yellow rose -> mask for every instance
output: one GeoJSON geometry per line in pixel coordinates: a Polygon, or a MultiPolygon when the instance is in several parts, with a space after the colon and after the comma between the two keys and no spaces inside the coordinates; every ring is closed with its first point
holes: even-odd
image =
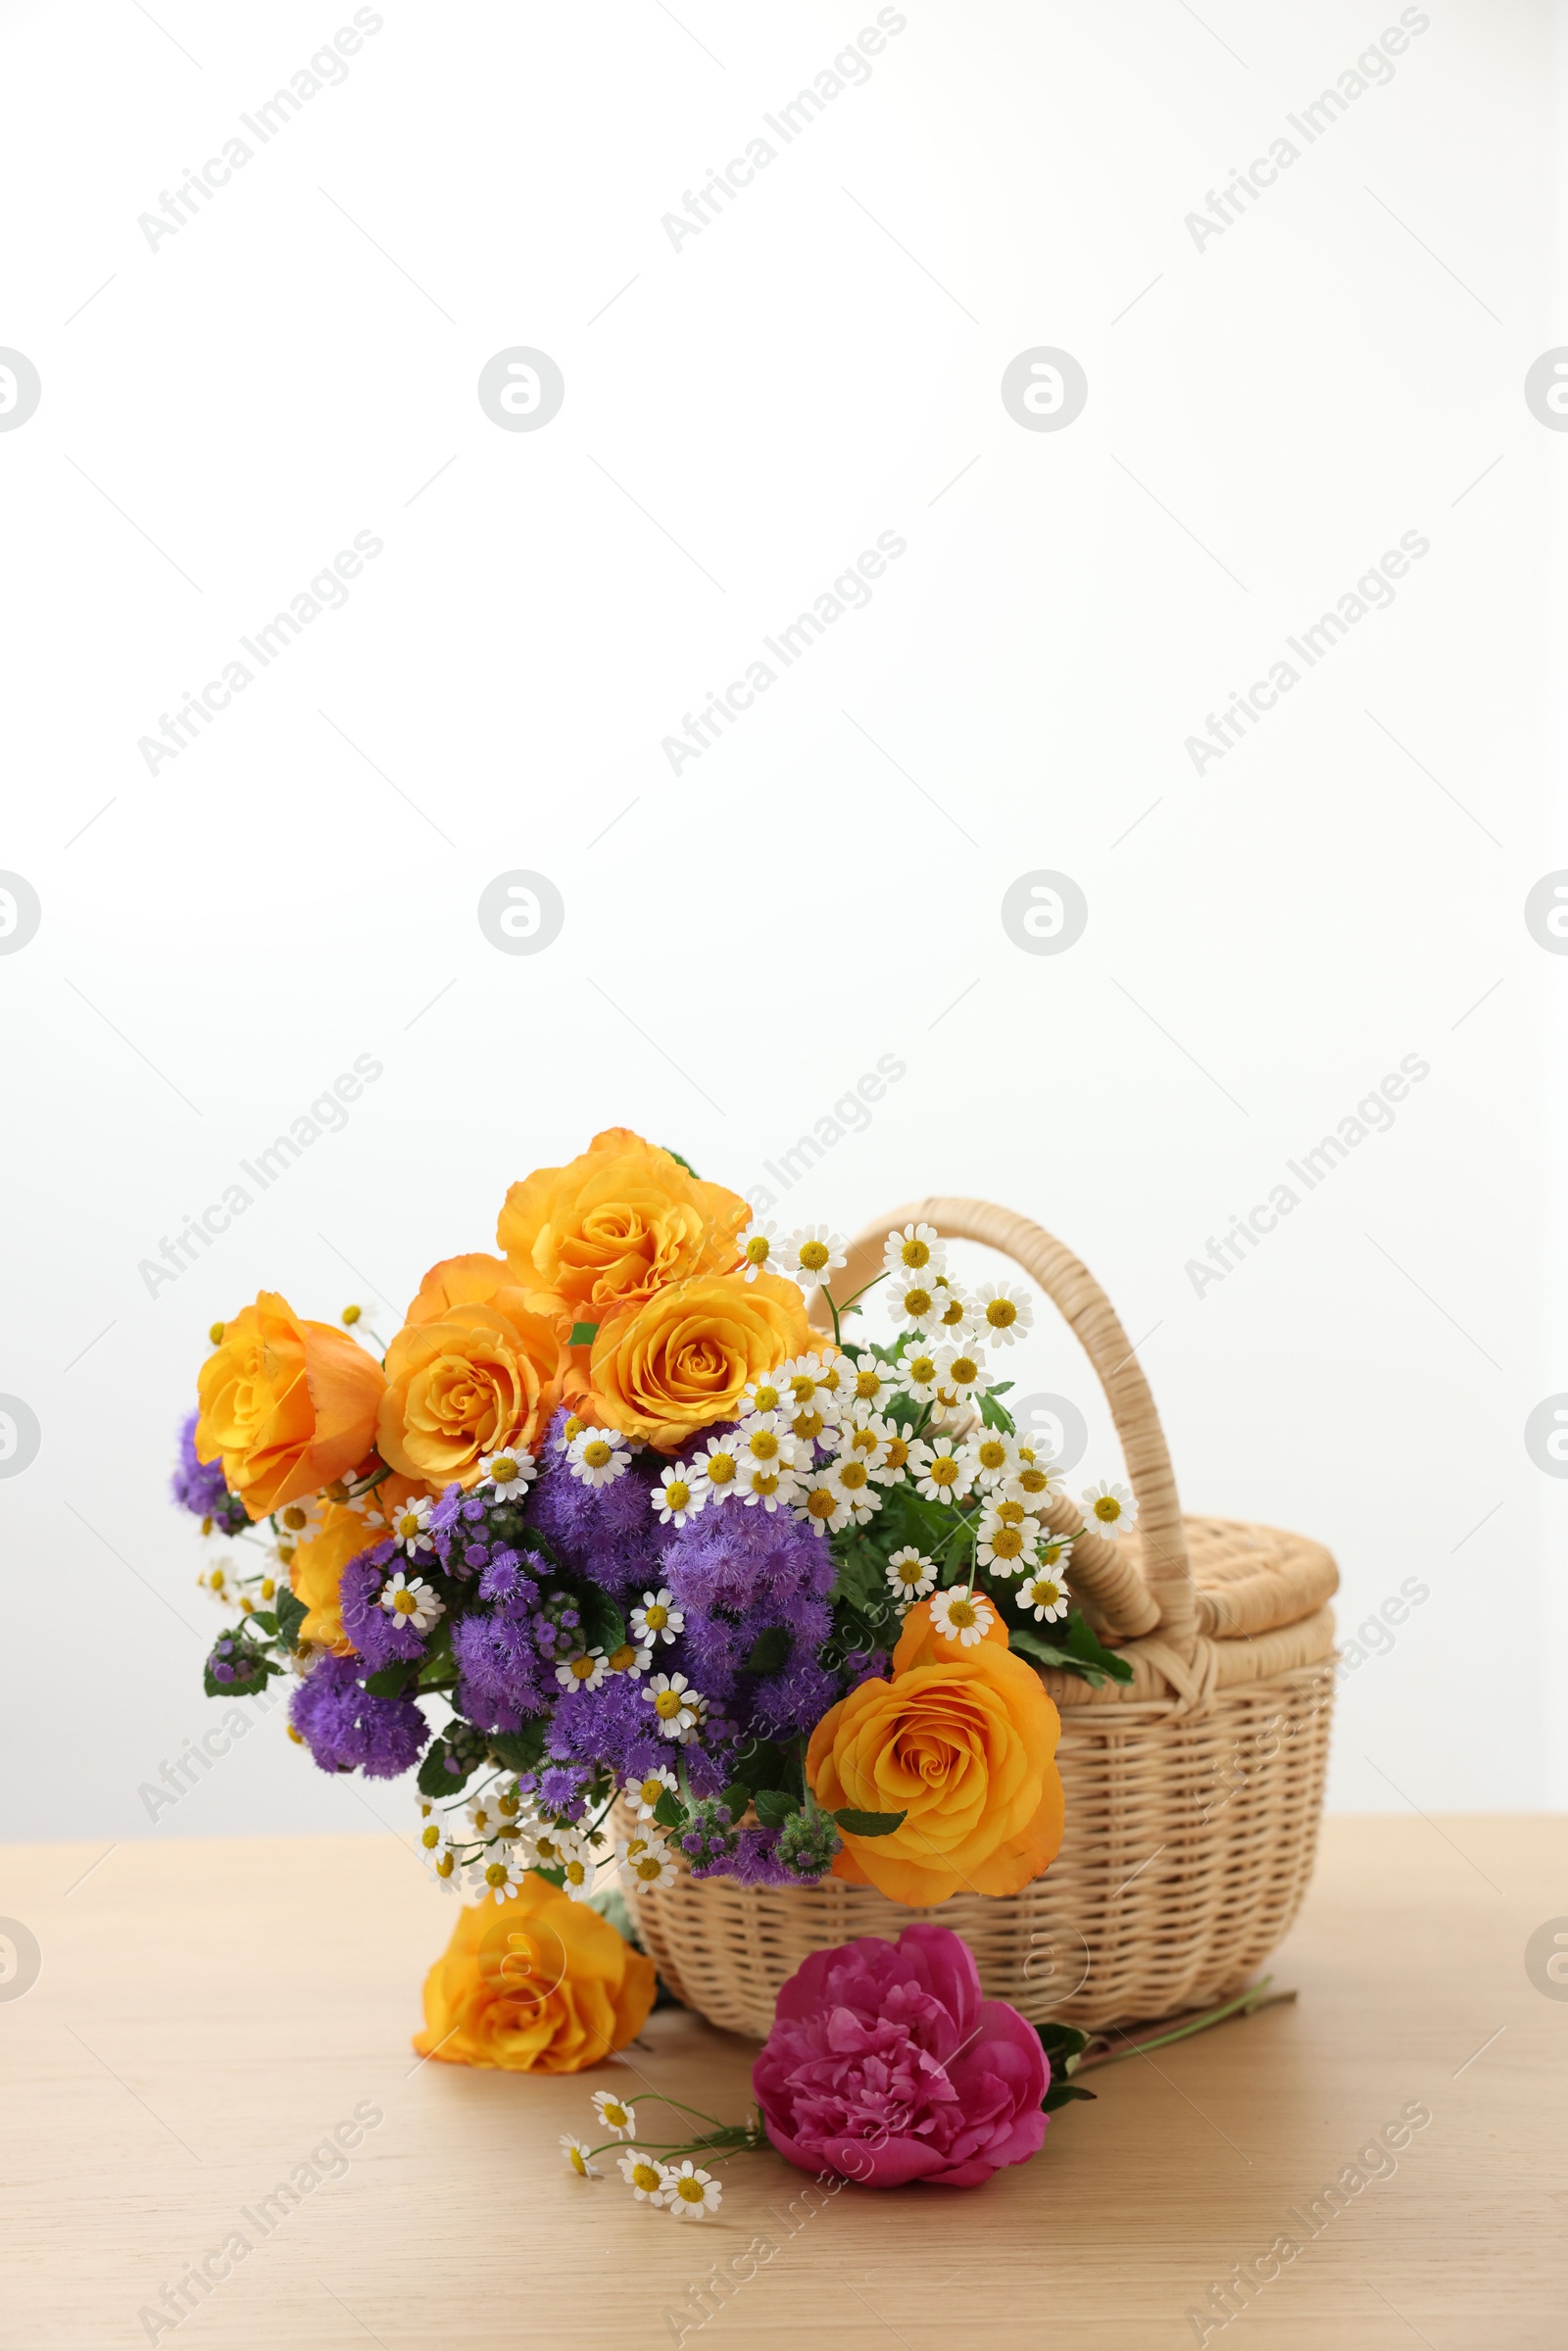
{"type": "Polygon", "coordinates": [[[706,1272],[726,1271],[738,1262],[737,1237],[751,1217],[746,1201],[722,1187],[696,1179],[672,1154],[618,1127],[598,1135],[588,1151],[564,1167],[540,1170],[511,1187],[498,1221],[497,1238],[518,1281],[528,1288],[553,1290],[568,1304],[573,1320],[598,1321],[618,1305],[646,1298],[661,1287],[706,1272]]]}
{"type": "Polygon", "coordinates": [[[365,1459],[373,1441],[384,1375],[372,1356],[340,1329],[298,1318],[283,1297],[264,1291],[223,1327],[223,1338],[198,1375],[200,1413],[194,1439],[197,1457],[205,1463],[220,1458],[225,1480],[254,1521],[342,1477],[365,1459]]]}
{"type": "Polygon", "coordinates": [[[455,1481],[466,1488],[478,1482],[482,1457],[513,1445],[536,1449],[564,1392],[567,1364],[565,1316],[558,1301],[516,1286],[504,1260],[479,1254],[443,1261],[428,1273],[386,1355],[386,1384],[375,1433],[379,1452],[396,1471],[436,1493],[455,1481]]]}
{"type": "Polygon", "coordinates": [[[928,1602],[909,1608],[892,1662],[892,1680],[864,1682],[830,1710],[811,1734],[806,1761],[807,1782],[823,1808],[906,1813],[904,1824],[889,1836],[869,1839],[847,1834],[832,1873],[854,1884],[871,1884],[890,1898],[915,1907],[935,1905],[963,1889],[993,1896],[1014,1893],[1044,1872],[1060,1848],[1064,1796],[1054,1758],[1061,1723],[1035,1670],[1008,1651],[1006,1630],[995,1613],[986,1638],[967,1648],[940,1635],[932,1625],[928,1602]]]}
{"type": "Polygon", "coordinates": [[[701,1276],[658,1290],[645,1301],[624,1305],[601,1322],[591,1349],[588,1394],[577,1409],[662,1452],[673,1453],[698,1430],[736,1417],[746,1384],[814,1345],[801,1291],[794,1282],[763,1274],[749,1283],[739,1275],[701,1276]]]}
{"type": "MultiPolygon", "coordinates": [[[[339,1604],[339,1592],[343,1571],[353,1558],[369,1547],[385,1530],[368,1526],[365,1512],[329,1502],[317,1531],[300,1538],[288,1567],[289,1585],[295,1596],[306,1604],[308,1614],[299,1628],[298,1640],[331,1647],[338,1654],[352,1654],[352,1644],[344,1634],[339,1604]]],[[[385,1496],[385,1484],[377,1490],[378,1496],[385,1496]]]]}
{"type": "Polygon", "coordinates": [[[515,1898],[463,1910],[445,1956],[428,1972],[423,1994],[425,2030],[413,2037],[418,2054],[482,2068],[563,2074],[581,2071],[626,2045],[640,2032],[653,2006],[656,1984],[654,1962],[631,1947],[604,1917],[535,1874],[527,1875],[515,1898]]]}

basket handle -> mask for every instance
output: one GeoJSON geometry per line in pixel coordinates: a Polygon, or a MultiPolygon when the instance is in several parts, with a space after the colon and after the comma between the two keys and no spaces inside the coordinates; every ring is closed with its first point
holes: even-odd
{"type": "MultiPolygon", "coordinates": [[[[1075,1255],[1040,1226],[993,1203],[961,1198],[930,1198],[898,1208],[863,1228],[851,1245],[844,1279],[847,1297],[874,1277],[887,1231],[917,1220],[932,1224],[941,1235],[983,1243],[1011,1257],[1052,1299],[1083,1346],[1107,1399],[1139,1513],[1136,1535],[1115,1544],[1088,1533],[1073,1547],[1072,1578],[1110,1628],[1132,1638],[1157,1629],[1183,1659],[1194,1653],[1198,1632],[1196,1599],[1174,1474],[1152,1396],[1122,1326],[1102,1288],[1075,1255]],[[1143,1571],[1129,1551],[1135,1544],[1143,1571]]],[[[818,1295],[812,1301],[812,1319],[828,1319],[818,1295]]],[[[1078,1515],[1057,1505],[1065,1532],[1078,1515]]]]}

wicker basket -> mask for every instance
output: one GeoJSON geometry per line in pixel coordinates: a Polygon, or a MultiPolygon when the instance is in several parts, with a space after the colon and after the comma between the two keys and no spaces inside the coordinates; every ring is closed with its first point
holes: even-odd
{"type": "MultiPolygon", "coordinates": [[[[691,1877],[632,1895],[639,1932],[675,1996],[719,2027],[760,2037],[768,2032],[779,1987],[809,1952],[866,1934],[894,1935],[919,1916],[956,1928],[973,1948],[988,1994],[1011,2001],[1035,2022],[1053,2016],[1094,2031],[1223,2001],[1281,1939],[1298,1908],[1312,1866],[1325,1777],[1333,1686],[1333,1557],[1319,1544],[1258,1525],[1182,1517],[1163,1435],[1146,1381],[1113,1308],[1086,1267],[1038,1225],[983,1201],[932,1199],[898,1209],[859,1236],[846,1273],[852,1290],[873,1273],[887,1228],[915,1218],[1008,1253],[1057,1306],[1083,1345],[1106,1394],[1139,1507],[1139,1528],[1117,1545],[1087,1536],[1074,1548],[1071,1585],[1101,1632],[1133,1665],[1134,1681],[1094,1690],[1073,1677],[1042,1673],[1064,1725],[1058,1754],[1067,1805],[1060,1856],[1043,1877],[1008,1898],[958,1894],[933,1910],[917,1911],[831,1878],[816,1886],[773,1890],[691,1877]]],[[[1055,1509],[1063,1531],[1078,1523],[1074,1505],[1055,1509]]]]}

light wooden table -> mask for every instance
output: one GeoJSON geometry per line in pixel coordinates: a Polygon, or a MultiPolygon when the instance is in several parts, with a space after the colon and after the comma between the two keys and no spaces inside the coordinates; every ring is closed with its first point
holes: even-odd
{"type": "Polygon", "coordinates": [[[679,2012],[661,2012],[623,2069],[549,2081],[416,2063],[408,2045],[420,1979],[454,1917],[395,1837],[17,1847],[0,1854],[0,1910],[37,1936],[42,1972],[25,1996],[0,2000],[5,2139],[0,2343],[9,2351],[89,2351],[149,2340],[138,2312],[237,2228],[258,2241],[163,2344],[297,2351],[478,2351],[620,2346],[753,2344],[785,2351],[827,2340],[844,2351],[1175,2350],[1200,2338],[1186,2312],[1274,2242],[1409,2103],[1432,2120],[1211,2342],[1269,2351],[1561,2351],[1568,2338],[1568,2004],[1531,1982],[1524,1958],[1533,1932],[1568,1912],[1568,1822],[1555,1818],[1332,1819],[1305,1915],[1275,1966],[1300,2002],[1092,2076],[1100,2100],[1056,2116],[1041,2156],[975,2192],[848,2189],[813,2212],[799,2203],[807,2180],[768,2153],[732,2163],[722,2211],[697,2226],[635,2205],[615,2175],[585,2184],[563,2170],[558,2135],[587,2130],[591,2088],[652,2084],[720,2113],[745,2112],[752,2048],[679,2012]],[[359,2106],[382,2113],[352,2157],[265,2237],[241,2219],[359,2106]],[[735,2256],[744,2280],[705,2309],[693,2295],[735,2256]]]}

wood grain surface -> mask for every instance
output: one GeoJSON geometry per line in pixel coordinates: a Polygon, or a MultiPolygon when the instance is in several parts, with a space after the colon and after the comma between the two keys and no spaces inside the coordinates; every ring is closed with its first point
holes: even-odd
{"type": "Polygon", "coordinates": [[[1302,2247],[1222,2328],[1210,2307],[1206,2341],[1266,2351],[1559,2351],[1568,2340],[1568,2002],[1525,1954],[1536,1931],[1568,1916],[1568,1820],[1332,1818],[1303,1918],[1273,1967],[1299,2002],[1090,2077],[1100,2098],[1054,2117],[1041,2157],[975,2191],[817,2192],[770,2152],[730,2164],[720,2213],[690,2226],[634,2203],[616,2175],[583,2183],[562,2167],[560,2133],[590,2133],[590,2090],[661,2088],[727,2117],[745,2112],[753,2048],[678,2011],[660,2013],[624,2060],[570,2079],[501,2076],[414,2058],[419,1982],[453,1921],[400,1837],[10,1847],[0,1854],[0,1912],[36,1936],[42,1967],[23,1996],[0,1997],[4,2130],[4,2351],[93,2351],[150,2340],[141,2311],[238,2229],[253,2246],[161,2342],[222,2351],[470,2351],[686,2344],[923,2351],[1168,2351],[1197,2341],[1210,2289],[1289,2236],[1302,2247]],[[357,2110],[382,2117],[296,2207],[258,2208],[357,2110]],[[1397,2154],[1356,2159],[1412,2105],[1431,2114],[1397,2154]],[[1314,2229],[1309,2206],[1350,2167],[1362,2180],[1314,2229]]]}

